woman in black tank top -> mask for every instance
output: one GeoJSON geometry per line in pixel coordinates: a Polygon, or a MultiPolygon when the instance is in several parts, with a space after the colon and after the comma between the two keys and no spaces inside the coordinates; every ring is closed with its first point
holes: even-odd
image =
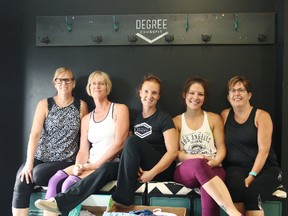
{"type": "Polygon", "coordinates": [[[224,163],[224,167],[226,170],[226,182],[234,203],[238,210],[245,215],[245,212],[251,216],[256,215],[265,215],[261,205],[262,201],[269,200],[276,198],[274,191],[280,192],[280,196],[285,197],[287,193],[278,190],[283,188],[281,183],[282,173],[278,164],[276,154],[271,146],[272,138],[273,124],[269,113],[263,110],[252,107],[250,101],[252,94],[250,90],[250,81],[242,77],[236,76],[231,79],[228,83],[228,100],[233,108],[226,109],[222,111],[221,115],[225,125],[225,141],[227,150],[227,154],[224,163]]]}

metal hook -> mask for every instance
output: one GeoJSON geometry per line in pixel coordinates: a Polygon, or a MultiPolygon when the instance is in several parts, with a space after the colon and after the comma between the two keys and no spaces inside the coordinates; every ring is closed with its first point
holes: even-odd
{"type": "Polygon", "coordinates": [[[234,18],[234,30],[237,31],[238,31],[239,26],[238,15],[237,13],[234,18]]]}
{"type": "Polygon", "coordinates": [[[72,17],[72,20],[69,24],[68,20],[68,16],[66,16],[66,27],[68,32],[71,32],[72,30],[72,28],[75,17],[72,17]]]}
{"type": "Polygon", "coordinates": [[[174,41],[174,35],[172,34],[173,35],[167,34],[169,35],[165,35],[165,41],[170,42],[174,41]]]}
{"type": "Polygon", "coordinates": [[[261,34],[259,33],[258,37],[258,41],[263,42],[265,42],[267,39],[267,35],[263,34],[261,34]]]}
{"type": "Polygon", "coordinates": [[[92,41],[98,43],[102,42],[103,40],[103,39],[102,35],[93,36],[92,34],[92,41]]]}
{"type": "Polygon", "coordinates": [[[38,38],[41,43],[49,44],[51,41],[49,37],[47,36],[43,36],[41,39],[40,37],[38,38]]]}
{"type": "Polygon", "coordinates": [[[186,17],[186,32],[188,32],[190,26],[189,23],[189,14],[187,14],[186,17]]]}
{"type": "Polygon", "coordinates": [[[113,16],[113,24],[114,22],[113,27],[115,32],[119,31],[118,30],[118,22],[116,16],[113,16]]]}
{"type": "Polygon", "coordinates": [[[128,41],[132,43],[135,43],[137,40],[137,36],[135,35],[128,35],[128,41]]]}
{"type": "Polygon", "coordinates": [[[209,42],[211,40],[212,36],[212,34],[208,35],[203,35],[202,33],[202,41],[207,42],[209,42]]]}

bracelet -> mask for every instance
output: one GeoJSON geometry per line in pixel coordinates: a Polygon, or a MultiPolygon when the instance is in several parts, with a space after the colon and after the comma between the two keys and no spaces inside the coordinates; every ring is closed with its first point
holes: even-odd
{"type": "Polygon", "coordinates": [[[248,173],[250,174],[248,175],[251,175],[255,177],[257,176],[257,173],[252,171],[248,173]]]}

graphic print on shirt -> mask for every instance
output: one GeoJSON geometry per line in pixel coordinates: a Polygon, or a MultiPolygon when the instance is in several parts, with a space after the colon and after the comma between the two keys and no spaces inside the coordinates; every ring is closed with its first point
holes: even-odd
{"type": "Polygon", "coordinates": [[[151,126],[144,122],[145,123],[138,124],[134,126],[134,134],[141,138],[144,138],[152,134],[152,126],[151,126]]]}
{"type": "Polygon", "coordinates": [[[185,118],[184,114],[182,114],[181,121],[181,129],[180,150],[183,151],[188,154],[199,154],[207,156],[214,158],[216,155],[217,149],[216,149],[212,130],[211,130],[206,112],[204,110],[204,120],[201,127],[199,129],[195,130],[190,129],[187,124],[185,118]]]}
{"type": "Polygon", "coordinates": [[[195,132],[197,133],[191,132],[193,133],[186,134],[182,136],[181,142],[183,149],[184,152],[190,154],[200,154],[209,155],[212,153],[208,151],[207,144],[208,143],[209,143],[211,139],[211,134],[208,132],[195,132]]]}

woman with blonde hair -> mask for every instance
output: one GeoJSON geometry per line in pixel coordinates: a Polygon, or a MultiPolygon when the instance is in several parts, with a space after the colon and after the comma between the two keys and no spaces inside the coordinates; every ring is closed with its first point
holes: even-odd
{"type": "Polygon", "coordinates": [[[38,200],[34,203],[38,208],[59,214],[68,215],[70,211],[92,194],[97,192],[107,183],[117,178],[119,160],[118,156],[124,145],[124,142],[128,135],[129,129],[129,111],[127,105],[111,102],[108,98],[112,88],[112,83],[107,73],[100,71],[95,71],[90,74],[86,88],[88,95],[92,96],[95,104],[95,109],[84,117],[81,123],[81,132],[80,149],[77,155],[75,165],[69,167],[63,170],[60,170],[50,179],[47,193],[46,200],[38,200]],[[61,191],[56,190],[61,187],[61,191]]]}
{"type": "Polygon", "coordinates": [[[61,67],[56,70],[52,82],[57,91],[56,95],[47,99],[43,99],[39,101],[35,111],[33,122],[28,143],[26,162],[21,166],[17,174],[14,189],[12,204],[12,212],[14,216],[27,216],[29,211],[30,196],[34,189],[35,185],[47,186],[49,180],[57,171],[75,163],[75,159],[79,148],[79,144],[80,124],[82,117],[88,113],[88,108],[85,102],[74,97],[72,93],[76,83],[73,73],[70,68],[61,67]]]}

